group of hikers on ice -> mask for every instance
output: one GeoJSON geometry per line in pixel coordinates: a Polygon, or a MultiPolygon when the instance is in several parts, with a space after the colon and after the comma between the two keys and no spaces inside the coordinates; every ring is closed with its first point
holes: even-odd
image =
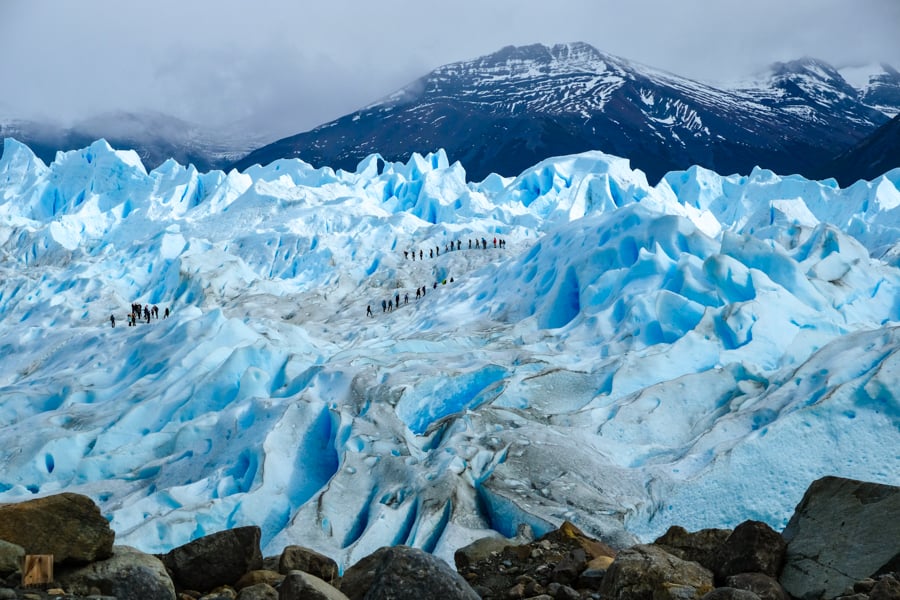
{"type": "MultiPolygon", "coordinates": [[[[424,251],[421,249],[417,250],[403,250],[405,260],[411,259],[415,262],[417,253],[420,261],[424,259],[424,251]]],[[[458,251],[462,249],[462,244],[461,240],[456,240],[445,244],[444,252],[458,251]]],[[[474,239],[474,249],[488,249],[488,240],[483,237],[474,239]]],[[[493,248],[506,248],[506,242],[501,238],[493,237],[493,248]]],[[[440,255],[441,250],[438,245],[433,248],[429,248],[429,258],[434,258],[440,255]]],[[[473,249],[473,241],[470,237],[468,240],[468,249],[473,249]]]]}
{"type": "MultiPolygon", "coordinates": [[[[159,319],[159,308],[155,305],[151,306],[138,303],[132,303],[131,307],[131,311],[127,316],[128,326],[136,326],[138,321],[142,319],[146,321],[146,323],[150,323],[151,317],[155,319],[159,319]]],[[[116,325],[115,315],[113,313],[110,317],[111,326],[114,328],[116,325]]],[[[164,319],[170,315],[170,311],[167,306],[164,310],[164,319]]]]}
{"type": "MultiPolygon", "coordinates": [[[[391,312],[396,308],[400,307],[400,295],[398,292],[393,298],[383,299],[381,303],[383,313],[391,312]]],[[[489,242],[485,237],[477,238],[468,240],[468,249],[489,249],[489,242]]],[[[424,249],[417,250],[403,250],[404,259],[416,261],[417,253],[419,260],[424,260],[424,249]]],[[[462,240],[447,242],[444,249],[445,253],[462,250],[462,240]]],[[[501,238],[494,237],[492,241],[494,248],[506,248],[506,241],[501,238]]],[[[427,249],[429,258],[439,257],[441,250],[439,246],[427,249]]],[[[425,296],[427,285],[416,289],[416,301],[425,296]]],[[[366,317],[374,317],[371,305],[367,305],[366,312],[366,317]]],[[[404,293],[403,304],[409,304],[409,293],[404,293]]],[[[433,282],[433,289],[437,288],[439,282],[433,282]]],[[[453,283],[454,279],[451,277],[448,282],[453,283]]],[[[446,279],[440,283],[447,284],[446,279]]]]}

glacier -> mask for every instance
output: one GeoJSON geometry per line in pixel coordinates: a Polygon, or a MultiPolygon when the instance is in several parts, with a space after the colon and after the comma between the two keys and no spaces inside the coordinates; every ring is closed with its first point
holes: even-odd
{"type": "Polygon", "coordinates": [[[240,525],[259,524],[265,553],[301,543],[349,565],[385,544],[411,544],[448,559],[456,548],[485,535],[513,536],[524,524],[540,535],[566,520],[615,546],[650,540],[670,527],[730,527],[752,517],[781,530],[812,480],[828,474],[900,485],[900,169],[843,189],[834,183],[762,171],[724,176],[697,167],[667,174],[655,187],[625,159],[596,152],[547,159],[511,179],[493,175],[475,183],[441,151],[392,164],[373,154],[350,173],[287,159],[241,171],[201,173],[170,160],[148,173],[134,152],[114,150],[103,139],[82,150],[59,153],[49,166],[16,140],[5,139],[0,172],[0,503],[73,490],[94,498],[122,543],[159,553],[208,533],[240,525]],[[133,302],[169,308],[171,317],[125,325],[133,302]],[[380,302],[408,296],[389,313],[380,302]]]}

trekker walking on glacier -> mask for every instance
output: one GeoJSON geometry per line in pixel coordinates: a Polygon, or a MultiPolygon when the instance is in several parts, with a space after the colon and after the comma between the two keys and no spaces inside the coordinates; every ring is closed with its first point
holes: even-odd
{"type": "Polygon", "coordinates": [[[114,315],[110,315],[110,320],[112,329],[113,328],[115,328],[115,317],[114,315]]]}
{"type": "Polygon", "coordinates": [[[367,305],[366,314],[367,317],[373,317],[373,314],[370,305],[367,305]]]}
{"type": "Polygon", "coordinates": [[[383,313],[384,312],[386,312],[387,308],[387,301],[383,299],[382,302],[383,313]]]}

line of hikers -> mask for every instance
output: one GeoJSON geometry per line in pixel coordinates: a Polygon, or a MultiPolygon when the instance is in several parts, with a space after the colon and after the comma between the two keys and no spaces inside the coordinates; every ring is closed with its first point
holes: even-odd
{"type": "MultiPolygon", "coordinates": [[[[461,240],[457,240],[445,244],[444,253],[462,249],[462,244],[461,240]]],[[[474,249],[488,249],[488,240],[483,237],[481,239],[475,238],[474,245],[474,249]]],[[[493,248],[506,248],[506,241],[501,238],[493,237],[493,248]]],[[[404,259],[409,259],[416,260],[416,250],[403,250],[404,259]]],[[[440,255],[441,250],[438,245],[433,248],[429,248],[429,258],[434,258],[440,255]]],[[[418,250],[419,261],[424,259],[424,251],[421,249],[418,250]]],[[[470,237],[468,241],[468,249],[473,249],[473,241],[470,237]]]]}
{"type": "MultiPolygon", "coordinates": [[[[398,292],[393,298],[383,299],[381,303],[383,313],[387,312],[391,312],[396,308],[400,308],[400,295],[398,292]]],[[[416,300],[418,300],[426,295],[426,290],[427,286],[423,286],[416,289],[416,300]]],[[[366,312],[366,317],[374,317],[371,305],[367,305],[366,312]]],[[[403,304],[405,305],[409,303],[409,293],[405,292],[403,298],[403,304]]],[[[437,288],[438,282],[433,282],[433,289],[437,288]]],[[[454,279],[452,276],[449,280],[450,284],[454,282],[454,279]]],[[[443,284],[449,283],[445,279],[442,283],[443,284]]]]}
{"type": "MultiPolygon", "coordinates": [[[[155,320],[159,318],[159,308],[155,305],[151,306],[138,303],[132,303],[131,307],[131,311],[126,317],[128,322],[128,326],[136,326],[138,320],[143,318],[149,324],[152,316],[155,320]]],[[[111,326],[115,329],[116,323],[115,314],[110,315],[111,326]]],[[[164,319],[170,315],[170,311],[167,306],[164,310],[164,319]]]]}

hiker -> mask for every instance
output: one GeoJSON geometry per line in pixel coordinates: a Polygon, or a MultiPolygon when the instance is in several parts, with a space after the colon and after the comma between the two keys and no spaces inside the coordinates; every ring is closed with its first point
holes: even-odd
{"type": "Polygon", "coordinates": [[[407,293],[405,293],[404,298],[404,305],[408,304],[409,296],[409,294],[407,293]]]}
{"type": "Polygon", "coordinates": [[[417,300],[420,299],[421,295],[421,291],[420,288],[417,288],[416,293],[416,298],[417,300]]]}
{"type": "Polygon", "coordinates": [[[433,249],[430,249],[429,252],[429,256],[430,258],[434,258],[433,249]]]}
{"type": "Polygon", "coordinates": [[[408,251],[404,250],[403,253],[404,251],[404,258],[406,259],[410,258],[408,256],[408,251]]]}
{"type": "Polygon", "coordinates": [[[153,305],[151,311],[153,315],[153,318],[158,320],[158,318],[159,310],[157,305],[153,305]]]}
{"type": "Polygon", "coordinates": [[[437,284],[436,280],[433,284],[433,289],[436,289],[437,288],[437,284]]]}
{"type": "Polygon", "coordinates": [[[439,246],[436,246],[435,251],[436,249],[436,256],[438,256],[440,255],[440,251],[439,246]]]}
{"type": "Polygon", "coordinates": [[[468,249],[472,250],[472,242],[471,238],[469,238],[468,243],[468,249]]]}
{"type": "Polygon", "coordinates": [[[487,248],[487,240],[483,238],[482,237],[481,243],[482,241],[482,248],[483,250],[487,248]]]}
{"type": "Polygon", "coordinates": [[[397,293],[395,299],[395,305],[398,309],[400,305],[400,297],[399,293],[397,293]]]}
{"type": "Polygon", "coordinates": [[[373,317],[373,314],[370,305],[367,305],[366,314],[367,317],[373,317]]]}
{"type": "Polygon", "coordinates": [[[414,251],[412,251],[412,260],[415,261],[416,259],[416,252],[414,251]]]}
{"type": "Polygon", "coordinates": [[[115,322],[115,317],[114,315],[110,315],[110,320],[112,328],[115,328],[116,323],[115,322]]]}
{"type": "Polygon", "coordinates": [[[393,302],[392,300],[388,300],[388,312],[392,312],[393,308],[393,302]]]}
{"type": "Polygon", "coordinates": [[[494,237],[493,242],[494,248],[498,247],[497,246],[497,239],[498,238],[494,237]]]}
{"type": "Polygon", "coordinates": [[[150,312],[149,308],[145,306],[144,309],[144,317],[147,323],[151,322],[150,321],[150,312]]]}
{"type": "Polygon", "coordinates": [[[382,302],[383,313],[384,312],[386,312],[387,308],[387,301],[383,299],[382,302]]]}
{"type": "Polygon", "coordinates": [[[423,252],[420,248],[419,254],[420,260],[423,260],[423,252]]]}
{"type": "Polygon", "coordinates": [[[170,312],[168,307],[166,307],[164,313],[164,318],[168,318],[170,312]]]}
{"type": "Polygon", "coordinates": [[[422,287],[422,296],[424,297],[426,293],[426,287],[424,284],[422,287]]]}

